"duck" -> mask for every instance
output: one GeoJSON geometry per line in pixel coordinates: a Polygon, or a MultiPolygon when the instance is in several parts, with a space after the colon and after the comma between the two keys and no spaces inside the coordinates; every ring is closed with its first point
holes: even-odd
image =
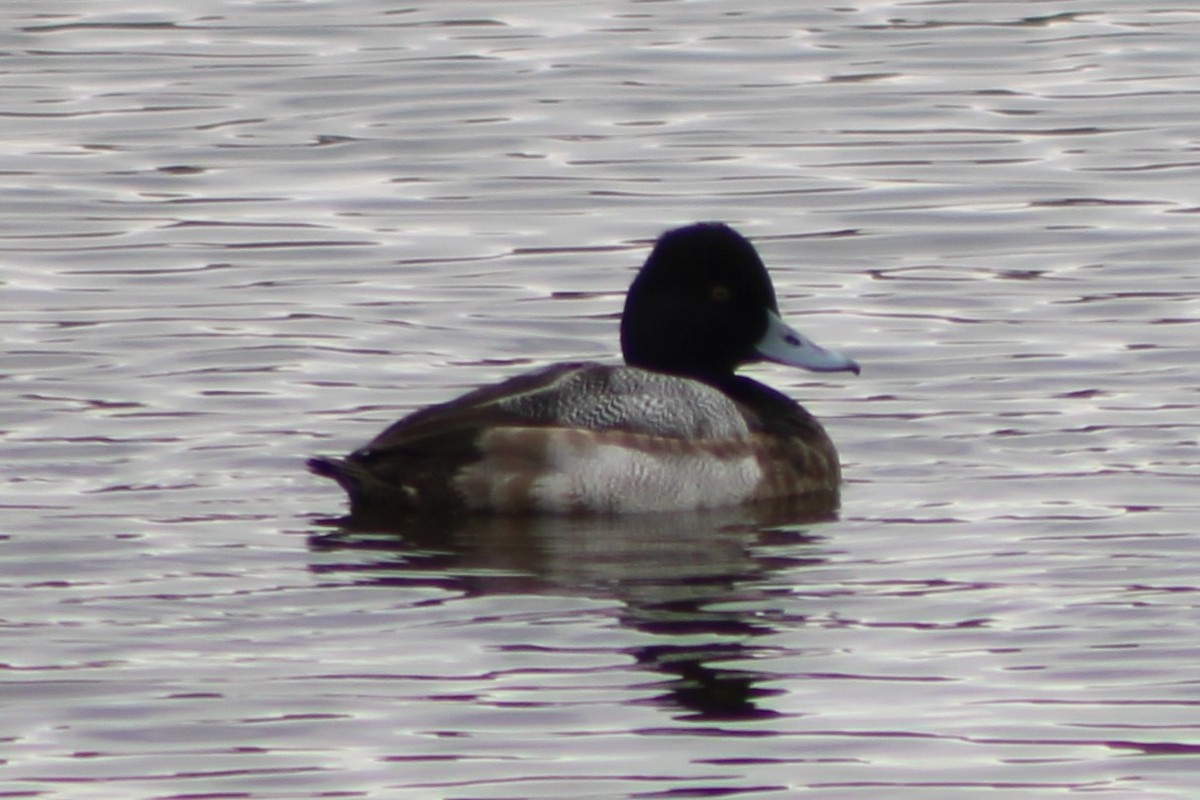
{"type": "Polygon", "coordinates": [[[736,371],[744,365],[766,361],[822,372],[861,372],[855,360],[818,345],[782,320],[770,275],[752,243],[724,222],[699,222],[661,233],[628,290],[620,323],[623,365],[588,361],[550,364],[411,413],[345,457],[317,456],[306,461],[310,473],[336,481],[349,496],[351,514],[612,514],[705,510],[823,493],[836,495],[842,480],[838,452],[824,428],[812,414],[785,394],[736,371]]]}

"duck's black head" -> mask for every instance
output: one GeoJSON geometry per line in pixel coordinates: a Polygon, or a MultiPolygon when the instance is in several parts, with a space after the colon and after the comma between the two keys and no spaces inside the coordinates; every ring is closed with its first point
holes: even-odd
{"type": "Polygon", "coordinates": [[[698,223],[663,233],[629,289],[621,324],[621,345],[627,364],[657,371],[690,376],[718,384],[730,376],[739,365],[768,359],[822,371],[845,370],[858,371],[858,365],[848,358],[821,348],[781,322],[773,286],[764,264],[751,243],[728,226],[720,223],[698,223]]]}

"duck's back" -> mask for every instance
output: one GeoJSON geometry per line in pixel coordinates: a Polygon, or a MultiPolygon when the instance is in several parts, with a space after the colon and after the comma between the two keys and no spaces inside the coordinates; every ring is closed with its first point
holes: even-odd
{"type": "MultiPolygon", "coordinates": [[[[467,510],[507,513],[611,513],[713,507],[739,503],[762,496],[796,493],[795,477],[783,482],[769,476],[771,458],[793,458],[769,430],[773,426],[745,404],[702,382],[627,366],[576,363],[555,365],[476,390],[447,403],[426,408],[401,420],[345,459],[313,459],[310,468],[343,484],[356,509],[384,507],[410,511],[467,510]]],[[[836,455],[828,443],[833,475],[814,476],[813,489],[837,480],[836,455]]],[[[829,440],[814,420],[817,450],[824,450],[829,440]]],[[[829,453],[817,453],[828,474],[829,453]]],[[[805,411],[783,399],[810,421],[805,411]]],[[[813,459],[800,453],[806,466],[813,459]]]]}

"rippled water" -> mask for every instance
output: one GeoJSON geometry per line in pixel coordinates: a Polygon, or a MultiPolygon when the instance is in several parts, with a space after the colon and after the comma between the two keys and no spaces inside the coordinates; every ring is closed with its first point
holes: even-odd
{"type": "Polygon", "coordinates": [[[1,9],[0,327],[0,471],[0,795],[30,797],[530,797],[1009,798],[1083,794],[1142,800],[1195,797],[1200,783],[1197,489],[1197,178],[1200,171],[1200,11],[1186,4],[1020,2],[799,4],[780,2],[219,2],[97,3],[54,0],[1,9]],[[407,538],[330,527],[344,498],[301,468],[307,454],[350,450],[402,413],[528,366],[568,358],[616,358],[616,319],[628,281],[660,229],[696,219],[726,219],[759,243],[790,319],[865,365],[861,378],[755,369],[824,419],[843,455],[848,482],[837,515],[662,517],[601,521],[494,521],[407,538]]]}

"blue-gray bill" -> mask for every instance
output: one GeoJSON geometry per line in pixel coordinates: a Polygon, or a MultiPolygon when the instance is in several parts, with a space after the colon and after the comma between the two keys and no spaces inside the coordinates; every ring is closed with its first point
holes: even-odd
{"type": "Polygon", "coordinates": [[[818,372],[849,371],[859,375],[860,367],[854,360],[838,352],[823,348],[815,343],[783,321],[777,314],[768,311],[768,328],[762,339],[755,346],[756,352],[766,360],[787,365],[796,366],[818,372]]]}

